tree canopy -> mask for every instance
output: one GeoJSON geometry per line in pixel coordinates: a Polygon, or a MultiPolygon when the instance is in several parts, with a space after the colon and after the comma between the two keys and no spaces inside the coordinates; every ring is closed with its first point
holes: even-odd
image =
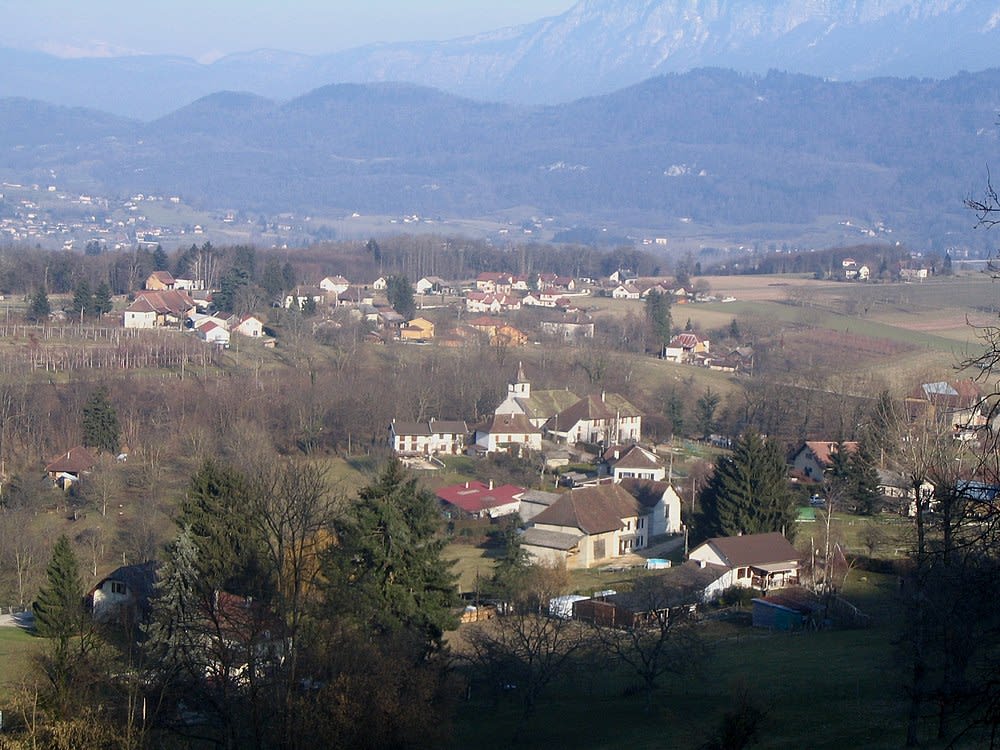
{"type": "Polygon", "coordinates": [[[107,391],[103,388],[99,388],[91,394],[83,408],[82,422],[83,440],[84,444],[112,454],[117,454],[120,448],[121,430],[116,411],[109,399],[107,391]]]}
{"type": "Polygon", "coordinates": [[[360,490],[358,499],[334,525],[337,543],[330,546],[324,560],[324,571],[335,610],[350,611],[363,626],[375,633],[409,632],[431,647],[440,646],[444,632],[456,625],[451,609],[456,601],[455,581],[448,564],[441,556],[445,542],[437,536],[440,515],[434,496],[418,488],[415,478],[408,477],[400,463],[392,460],[370,484],[360,490]],[[337,602],[349,605],[337,607],[337,602]]]}
{"type": "Polygon", "coordinates": [[[778,531],[791,532],[795,515],[794,500],[787,483],[785,461],[777,444],[767,440],[755,430],[749,428],[734,442],[732,454],[721,456],[717,459],[712,477],[700,494],[701,512],[698,522],[699,535],[703,537],[728,536],[778,531]]]}

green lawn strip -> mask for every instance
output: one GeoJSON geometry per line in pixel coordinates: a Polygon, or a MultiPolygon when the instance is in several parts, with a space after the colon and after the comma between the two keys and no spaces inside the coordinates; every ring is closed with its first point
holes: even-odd
{"type": "Polygon", "coordinates": [[[33,657],[41,651],[45,643],[44,639],[38,638],[17,627],[0,627],[0,709],[9,701],[13,693],[31,669],[33,657]]]}

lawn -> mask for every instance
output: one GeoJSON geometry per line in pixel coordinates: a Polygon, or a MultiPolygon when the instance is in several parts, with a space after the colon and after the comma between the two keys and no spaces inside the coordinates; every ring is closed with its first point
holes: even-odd
{"type": "Polygon", "coordinates": [[[483,693],[460,705],[454,747],[501,748],[515,746],[529,748],[577,747],[592,750],[698,748],[718,726],[724,710],[733,705],[734,696],[743,691],[766,712],[759,747],[773,749],[899,748],[904,742],[906,707],[903,685],[905,676],[894,641],[897,606],[894,578],[853,571],[846,594],[876,619],[870,629],[795,633],[771,633],[751,628],[745,621],[711,621],[703,626],[713,645],[707,660],[688,675],[664,677],[652,711],[646,714],[642,696],[626,694],[637,679],[626,670],[599,669],[583,660],[551,687],[534,714],[523,725],[515,693],[495,704],[483,693]]]}
{"type": "Polygon", "coordinates": [[[0,627],[0,707],[10,699],[12,694],[29,672],[33,657],[40,652],[44,644],[44,640],[36,637],[16,627],[0,627]]]}

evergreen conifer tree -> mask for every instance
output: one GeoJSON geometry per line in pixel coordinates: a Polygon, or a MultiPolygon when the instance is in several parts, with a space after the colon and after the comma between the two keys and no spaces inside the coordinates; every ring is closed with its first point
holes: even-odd
{"type": "Polygon", "coordinates": [[[93,297],[89,283],[85,280],[81,280],[76,286],[73,297],[71,311],[78,317],[92,313],[93,301],[93,297]]]}
{"type": "Polygon", "coordinates": [[[734,442],[732,454],[718,457],[712,478],[700,495],[701,509],[698,526],[701,537],[706,537],[775,532],[791,533],[795,516],[794,499],[789,490],[784,459],[777,445],[767,440],[754,430],[748,429],[734,442]]]}
{"type": "Polygon", "coordinates": [[[153,664],[167,677],[183,670],[197,654],[197,623],[200,617],[201,595],[201,580],[198,572],[197,551],[190,530],[184,527],[170,548],[170,555],[156,588],[156,597],[153,602],[151,623],[147,629],[146,648],[153,664]]]}
{"type": "Polygon", "coordinates": [[[44,290],[39,289],[32,295],[27,315],[28,320],[39,323],[47,321],[50,313],[51,309],[47,294],[44,290]]]}
{"type": "Polygon", "coordinates": [[[188,529],[197,553],[197,567],[202,583],[210,589],[224,590],[237,595],[261,596],[266,586],[261,568],[259,541],[254,535],[246,513],[250,491],[247,479],[237,470],[207,459],[192,477],[185,497],[181,504],[179,524],[188,529]]]}
{"type": "Polygon", "coordinates": [[[111,291],[107,282],[102,282],[97,288],[93,296],[92,309],[93,313],[99,316],[103,315],[112,311],[113,307],[111,291]]]}
{"type": "Polygon", "coordinates": [[[112,454],[117,454],[120,448],[121,430],[116,412],[108,397],[107,391],[103,388],[98,388],[90,397],[84,406],[82,423],[83,437],[84,444],[112,454]]]}
{"type": "Polygon", "coordinates": [[[334,611],[351,612],[365,628],[377,633],[410,633],[427,647],[440,647],[444,631],[456,625],[451,609],[456,601],[455,581],[449,565],[441,556],[445,542],[437,536],[440,517],[434,496],[419,489],[415,479],[408,477],[399,463],[394,460],[367,486],[360,490],[358,500],[334,526],[338,542],[330,547],[324,561],[325,578],[332,583],[328,593],[328,603],[334,611]]]}
{"type": "Polygon", "coordinates": [[[33,605],[33,610],[37,631],[43,637],[55,639],[57,661],[67,659],[70,639],[80,633],[85,612],[83,605],[83,591],[79,573],[78,562],[67,537],[63,535],[57,540],[47,567],[45,583],[40,589],[33,605]]]}

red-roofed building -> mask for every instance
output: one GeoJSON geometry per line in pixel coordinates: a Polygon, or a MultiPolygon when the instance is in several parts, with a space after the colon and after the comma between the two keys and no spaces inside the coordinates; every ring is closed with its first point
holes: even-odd
{"type": "Polygon", "coordinates": [[[475,481],[444,487],[437,490],[436,495],[442,502],[466,515],[476,518],[494,518],[518,513],[521,497],[526,490],[522,487],[508,484],[493,488],[492,482],[488,485],[475,481]]]}
{"type": "Polygon", "coordinates": [[[146,290],[156,291],[171,290],[175,289],[176,281],[172,275],[166,271],[154,271],[146,280],[144,286],[146,290]]]}
{"type": "MultiPolygon", "coordinates": [[[[833,466],[833,455],[838,451],[838,443],[829,441],[806,441],[803,445],[792,457],[792,471],[813,481],[822,481],[824,472],[833,466]]],[[[855,440],[843,443],[845,449],[849,454],[858,451],[858,444],[855,440]]]]}

